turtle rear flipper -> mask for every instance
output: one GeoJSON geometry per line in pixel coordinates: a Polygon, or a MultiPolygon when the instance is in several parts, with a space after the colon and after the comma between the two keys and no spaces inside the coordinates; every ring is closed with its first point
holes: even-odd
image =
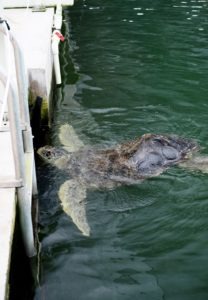
{"type": "Polygon", "coordinates": [[[69,180],[62,184],[59,190],[59,196],[62,206],[63,209],[66,214],[70,216],[73,222],[83,234],[83,235],[88,236],[90,235],[90,230],[89,225],[87,221],[86,212],[85,200],[86,196],[86,186],[77,180],[72,180],[74,179],[70,180],[69,180]]]}
{"type": "Polygon", "coordinates": [[[80,150],[80,148],[84,147],[84,145],[77,135],[74,129],[71,125],[67,124],[65,124],[61,126],[59,130],[59,138],[62,145],[66,147],[63,148],[69,152],[75,152],[79,150],[80,150]]]}
{"type": "Polygon", "coordinates": [[[208,173],[208,157],[204,155],[199,155],[192,157],[188,160],[179,164],[180,167],[187,169],[191,171],[201,171],[203,173],[208,173]]]}

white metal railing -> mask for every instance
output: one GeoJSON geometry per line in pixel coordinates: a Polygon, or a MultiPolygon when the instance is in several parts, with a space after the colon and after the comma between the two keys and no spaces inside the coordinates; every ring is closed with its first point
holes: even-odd
{"type": "Polygon", "coordinates": [[[56,12],[54,18],[52,41],[52,50],[53,54],[56,83],[61,85],[61,79],[59,57],[59,42],[65,38],[61,35],[62,17],[62,5],[73,5],[75,0],[0,0],[0,53],[6,58],[7,64],[0,59],[0,83],[2,83],[4,94],[3,99],[0,99],[0,131],[10,131],[14,164],[15,177],[8,182],[0,178],[0,188],[16,188],[19,207],[20,209],[20,218],[24,242],[28,256],[32,256],[36,253],[33,230],[31,210],[32,202],[31,193],[37,196],[37,187],[35,167],[33,149],[33,145],[28,104],[28,77],[26,74],[22,52],[15,38],[8,29],[8,25],[5,20],[1,19],[3,12],[3,8],[13,7],[25,7],[27,8],[37,6],[56,6],[56,12]],[[32,183],[32,191],[28,188],[26,175],[25,158],[26,154],[33,156],[32,183]],[[15,66],[15,83],[10,79],[13,79],[13,69],[15,66]],[[8,117],[4,118],[6,110],[8,110],[8,117]],[[6,51],[1,51],[5,44],[6,51]],[[1,69],[1,64],[5,67],[1,69]]]}
{"type": "MultiPolygon", "coordinates": [[[[11,133],[12,144],[14,160],[15,170],[15,178],[14,182],[10,181],[11,182],[2,182],[0,178],[0,187],[19,187],[23,185],[24,172],[23,153],[24,153],[23,148],[23,143],[21,135],[21,132],[18,108],[17,103],[17,99],[14,92],[13,88],[9,85],[8,94],[8,99],[7,103],[8,107],[8,115],[9,125],[11,133]]],[[[7,83],[7,78],[2,70],[0,70],[0,80],[3,84],[5,87],[7,83]]]]}
{"type": "Polygon", "coordinates": [[[16,75],[18,88],[18,96],[19,100],[20,114],[22,122],[22,124],[24,127],[23,133],[24,137],[24,142],[25,152],[32,152],[33,150],[32,134],[31,132],[30,119],[28,105],[28,84],[27,77],[25,72],[26,68],[25,68],[23,56],[19,46],[16,40],[13,35],[10,34],[10,40],[13,46],[14,51],[16,75]]]}
{"type": "Polygon", "coordinates": [[[1,20],[0,25],[0,32],[4,34],[7,38],[7,54],[10,61],[8,61],[8,68],[9,70],[7,75],[5,75],[5,70],[0,70],[0,80],[5,88],[3,102],[1,106],[0,116],[1,116],[0,122],[1,124],[7,106],[8,112],[8,122],[6,122],[8,129],[11,134],[12,149],[15,169],[15,178],[9,182],[1,181],[0,177],[0,187],[8,188],[12,187],[17,188],[17,195],[20,212],[20,219],[25,247],[28,256],[30,257],[36,254],[34,239],[31,210],[31,191],[29,191],[27,184],[25,162],[25,153],[31,153],[31,157],[33,158],[33,191],[37,192],[35,169],[33,153],[32,133],[31,132],[28,104],[28,91],[27,93],[28,86],[26,78],[24,63],[21,51],[16,40],[8,30],[6,22],[1,20]],[[11,70],[12,58],[10,54],[14,52],[15,67],[17,82],[17,88],[18,96],[11,82],[11,70]]]}
{"type": "Polygon", "coordinates": [[[2,126],[4,113],[5,111],[7,101],[9,89],[9,85],[11,80],[11,65],[12,57],[10,41],[9,31],[8,31],[6,23],[3,20],[1,24],[2,26],[2,30],[1,30],[6,36],[6,40],[7,58],[7,78],[5,88],[4,96],[1,102],[0,119],[0,127],[2,126]]]}
{"type": "MultiPolygon", "coordinates": [[[[11,85],[11,70],[12,58],[11,51],[10,34],[6,26],[4,21],[0,27],[0,31],[7,36],[7,52],[9,61],[8,62],[8,68],[7,77],[2,69],[0,72],[0,79],[5,87],[4,95],[1,108],[0,115],[0,125],[3,121],[3,116],[5,112],[7,105],[8,107],[8,115],[10,131],[11,131],[12,143],[14,159],[15,167],[15,178],[17,182],[22,180],[24,176],[23,175],[24,170],[23,157],[22,153],[23,151],[23,143],[21,135],[21,130],[20,126],[21,126],[19,107],[17,99],[14,90],[11,85]],[[21,150],[22,147],[22,152],[21,150]]],[[[0,180],[0,186],[4,185],[7,183],[2,183],[0,180]]]]}
{"type": "Polygon", "coordinates": [[[3,110],[0,114],[0,127],[1,125],[1,121],[3,117],[7,99],[9,82],[11,81],[11,63],[12,59],[11,54],[11,44],[12,44],[14,52],[15,64],[16,76],[18,88],[18,97],[19,101],[20,113],[22,124],[25,128],[24,133],[29,130],[29,135],[25,137],[25,144],[26,152],[32,152],[33,148],[30,124],[30,119],[28,107],[28,86],[27,77],[25,73],[25,68],[23,56],[19,46],[16,40],[6,27],[4,21],[1,28],[0,26],[0,31],[6,35],[7,39],[7,47],[8,51],[7,53],[8,61],[7,84],[5,92],[5,96],[3,100],[3,110]]]}

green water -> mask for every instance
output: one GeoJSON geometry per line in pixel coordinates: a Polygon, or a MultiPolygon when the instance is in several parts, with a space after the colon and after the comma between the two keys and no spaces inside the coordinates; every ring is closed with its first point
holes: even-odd
{"type": "MultiPolygon", "coordinates": [[[[172,133],[196,139],[202,147],[202,152],[208,153],[208,41],[207,37],[208,19],[208,0],[202,0],[85,0],[78,0],[73,8],[65,11],[65,33],[67,40],[62,46],[63,87],[56,91],[53,128],[51,134],[51,143],[59,146],[58,129],[63,123],[71,123],[85,143],[107,145],[112,145],[138,136],[146,132],[165,133],[172,133]]],[[[42,243],[41,260],[41,282],[36,291],[35,300],[115,300],[137,299],[142,300],[162,299],[171,300],[208,300],[208,175],[199,173],[190,173],[178,168],[172,168],[160,176],[146,181],[139,185],[123,187],[108,191],[89,191],[87,195],[87,215],[92,231],[91,238],[83,237],[62,210],[59,203],[57,192],[66,175],[51,167],[38,162],[40,202],[40,238],[42,243]]]]}

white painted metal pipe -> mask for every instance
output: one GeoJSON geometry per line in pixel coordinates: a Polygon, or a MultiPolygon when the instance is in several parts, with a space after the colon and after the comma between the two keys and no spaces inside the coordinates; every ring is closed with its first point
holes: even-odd
{"type": "MultiPolygon", "coordinates": [[[[32,219],[31,210],[31,193],[26,185],[26,178],[24,157],[24,153],[22,137],[22,133],[20,123],[20,113],[18,105],[17,97],[13,89],[10,84],[8,98],[8,109],[11,135],[13,152],[14,157],[16,180],[22,180],[23,186],[17,189],[19,209],[20,209],[20,219],[23,236],[26,252],[29,257],[36,255],[36,252],[34,240],[32,219]]],[[[7,79],[3,72],[0,69],[0,79],[5,87],[7,79]]]]}
{"type": "Polygon", "coordinates": [[[28,103],[28,81],[26,75],[26,70],[22,53],[18,44],[15,38],[11,35],[10,35],[14,50],[15,61],[16,73],[18,88],[19,100],[22,119],[22,121],[25,126],[25,130],[23,131],[24,141],[25,152],[33,152],[33,148],[32,133],[30,123],[30,119],[28,103]]]}
{"type": "MultiPolygon", "coordinates": [[[[8,95],[8,102],[7,100],[9,117],[10,124],[9,122],[12,138],[12,142],[14,157],[15,168],[16,180],[24,179],[23,178],[24,167],[23,156],[23,147],[21,135],[21,130],[19,117],[19,113],[18,102],[15,94],[11,86],[9,86],[8,95]],[[19,158],[20,155],[20,160],[19,158]]],[[[2,70],[0,70],[0,79],[4,86],[6,86],[7,80],[7,78],[5,74],[4,74],[2,70]]]]}
{"type": "MultiPolygon", "coordinates": [[[[15,173],[17,185],[21,182],[23,185],[17,188],[18,202],[20,213],[20,220],[26,252],[29,257],[34,256],[36,253],[33,230],[32,217],[31,211],[32,197],[30,189],[27,186],[24,152],[23,137],[24,135],[26,141],[31,141],[26,143],[26,148],[32,152],[32,138],[31,131],[26,130],[22,136],[22,126],[21,117],[23,120],[23,124],[25,124],[27,129],[30,129],[29,122],[29,117],[28,106],[26,102],[27,93],[24,92],[25,90],[23,74],[22,65],[21,52],[17,44],[8,31],[5,23],[1,23],[4,26],[0,26],[1,31],[7,36],[7,46],[9,54],[9,69],[7,77],[4,75],[3,70],[0,74],[0,79],[6,88],[4,99],[3,108],[8,104],[8,112],[9,124],[11,135],[11,139],[15,168],[15,173]],[[17,79],[19,95],[19,102],[10,82],[10,73],[12,60],[11,53],[11,42],[12,40],[15,55],[16,73],[17,77],[20,77],[17,79]],[[19,112],[21,107],[21,113],[19,112]]],[[[1,113],[5,112],[3,109],[1,113]]]]}
{"type": "Polygon", "coordinates": [[[55,73],[56,83],[58,85],[62,83],[61,76],[60,68],[59,51],[59,44],[62,37],[63,37],[60,31],[62,26],[62,8],[61,4],[58,4],[56,8],[56,12],[54,16],[54,26],[55,30],[53,31],[52,38],[52,49],[54,64],[54,69],[55,73]]]}
{"type": "MultiPolygon", "coordinates": [[[[28,104],[28,83],[26,75],[26,70],[22,53],[18,44],[16,40],[12,34],[9,32],[8,34],[8,30],[5,26],[0,26],[0,31],[6,35],[9,39],[13,46],[14,51],[15,61],[16,76],[18,89],[19,101],[20,112],[22,123],[25,127],[25,128],[24,132],[23,130],[25,151],[28,152],[32,152],[33,150],[32,134],[31,133],[30,120],[28,104]]],[[[12,59],[10,56],[10,61],[7,63],[11,64],[12,59]]],[[[10,49],[8,49],[8,53],[11,53],[10,49]]],[[[11,44],[6,47],[10,47],[11,49],[11,44]]],[[[10,72],[11,67],[10,65],[9,70],[10,72]]]]}
{"type": "Polygon", "coordinates": [[[0,114],[0,127],[1,127],[3,120],[4,115],[6,107],[9,90],[10,81],[11,81],[12,56],[12,52],[10,40],[10,35],[5,22],[3,21],[0,25],[1,25],[0,28],[3,32],[5,34],[6,38],[4,41],[4,43],[7,53],[6,59],[7,65],[6,63],[7,71],[7,77],[6,81],[5,88],[4,96],[2,102],[0,114]]]}
{"type": "Polygon", "coordinates": [[[22,233],[24,245],[25,247],[26,253],[28,257],[32,257],[36,255],[37,251],[35,245],[34,235],[32,219],[31,205],[31,201],[28,200],[32,198],[31,197],[30,191],[24,187],[17,189],[18,198],[18,202],[20,214],[20,220],[22,233]]]}
{"type": "Polygon", "coordinates": [[[57,4],[56,8],[56,12],[54,16],[54,28],[57,30],[61,30],[62,24],[62,8],[61,4],[57,4]]]}
{"type": "Polygon", "coordinates": [[[24,60],[21,49],[20,48],[17,41],[11,33],[10,34],[10,39],[13,46],[14,51],[15,61],[16,76],[18,87],[18,93],[21,110],[21,117],[23,122],[27,124],[29,124],[30,123],[30,119],[28,105],[28,82],[27,78],[25,65],[24,60]]]}
{"type": "MultiPolygon", "coordinates": [[[[24,152],[31,153],[34,157],[33,150],[32,134],[31,129],[28,102],[28,84],[23,56],[19,46],[16,40],[9,31],[9,37],[13,47],[14,51],[15,64],[19,101],[17,100],[13,90],[8,102],[9,114],[9,118],[11,126],[11,131],[13,152],[14,156],[16,180],[16,186],[23,185],[17,189],[18,197],[18,201],[20,212],[20,219],[26,252],[29,257],[34,256],[36,253],[34,238],[32,218],[32,194],[37,197],[38,192],[37,189],[37,184],[35,166],[35,161],[33,156],[32,177],[32,190],[26,186],[26,176],[24,156],[24,152]],[[18,110],[20,106],[20,115],[18,115],[18,110]],[[17,116],[13,119],[15,111],[17,116]],[[22,138],[23,136],[24,144],[22,138]]],[[[7,28],[0,27],[0,29],[3,33],[8,36],[7,28]]]]}
{"type": "Polygon", "coordinates": [[[58,36],[55,34],[59,31],[55,30],[54,31],[52,37],[52,46],[53,60],[54,68],[56,83],[58,85],[62,83],[61,76],[60,68],[59,53],[59,44],[60,40],[58,36]]]}

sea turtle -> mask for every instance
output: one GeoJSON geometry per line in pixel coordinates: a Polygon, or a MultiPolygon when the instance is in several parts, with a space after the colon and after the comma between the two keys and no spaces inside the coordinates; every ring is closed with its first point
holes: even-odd
{"type": "Polygon", "coordinates": [[[113,188],[122,184],[135,184],[147,178],[159,175],[164,171],[171,166],[180,164],[184,167],[186,166],[191,169],[199,169],[203,171],[205,158],[201,157],[192,158],[194,153],[199,150],[199,146],[195,141],[171,135],[145,134],[135,140],[120,144],[112,148],[102,149],[84,146],[76,134],[72,126],[66,124],[60,127],[59,138],[64,147],[60,147],[44,146],[38,150],[38,154],[46,161],[67,172],[70,179],[64,182],[61,186],[59,192],[59,197],[64,211],[69,216],[84,235],[90,236],[90,229],[87,220],[85,206],[86,191],[90,188],[113,188]]]}

